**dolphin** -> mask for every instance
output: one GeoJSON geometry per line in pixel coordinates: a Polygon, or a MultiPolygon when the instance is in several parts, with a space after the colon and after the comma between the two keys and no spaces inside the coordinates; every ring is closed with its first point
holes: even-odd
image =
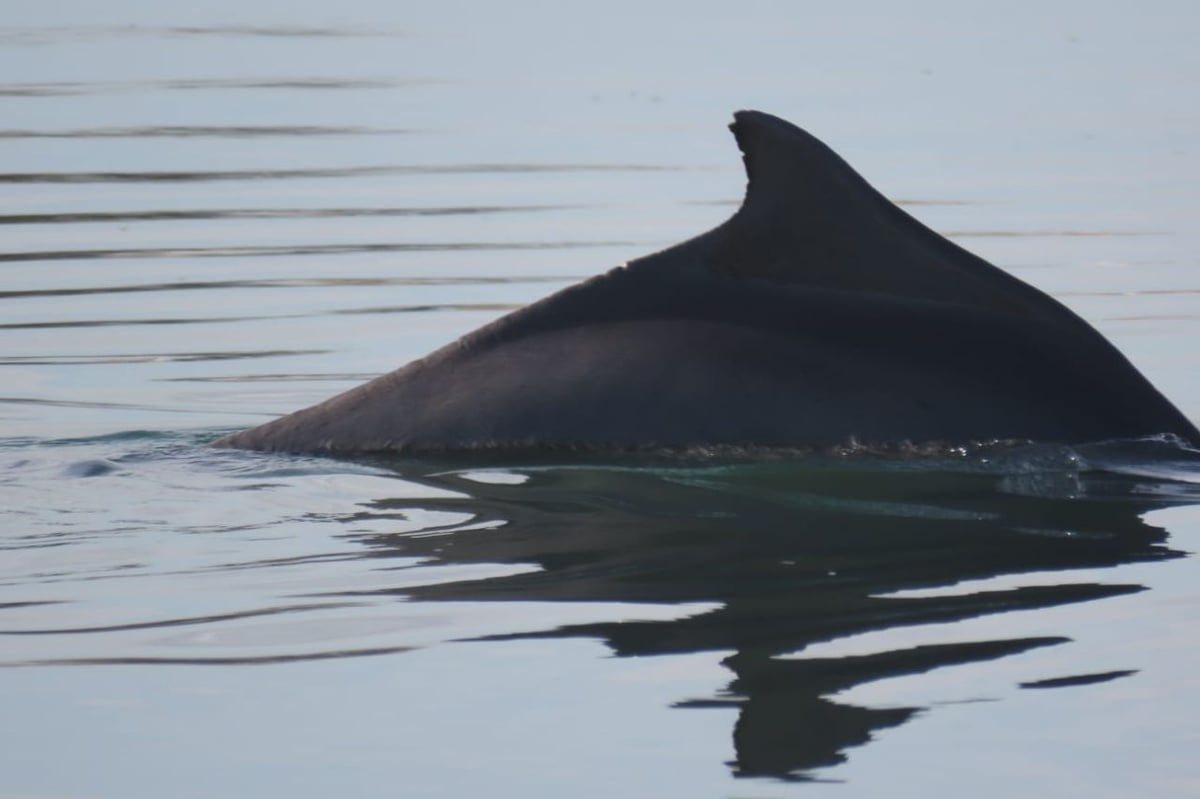
{"type": "Polygon", "coordinates": [[[727,447],[827,450],[850,444],[890,446],[911,442],[954,446],[999,441],[1074,443],[1167,434],[1200,445],[1200,432],[1102,335],[1057,300],[946,240],[887,200],[826,145],[800,128],[760,111],[739,111],[731,125],[749,181],[741,209],[716,229],[657,253],[637,259],[515,311],[412,363],[311,407],[215,441],[218,446],[274,451],[438,453],[486,450],[683,450],[727,447]]]}

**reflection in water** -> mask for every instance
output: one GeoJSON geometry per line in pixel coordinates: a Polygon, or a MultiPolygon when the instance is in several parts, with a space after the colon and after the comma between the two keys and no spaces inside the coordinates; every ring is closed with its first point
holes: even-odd
{"type": "MultiPolygon", "coordinates": [[[[920,709],[859,707],[829,698],[831,694],[866,682],[1016,654],[1069,640],[1044,636],[923,645],[851,656],[802,656],[808,646],[857,634],[1093,600],[1144,590],[1139,584],[1072,579],[1070,570],[1180,557],[1164,545],[1165,531],[1144,523],[1140,514],[1163,502],[1161,485],[1148,494],[1146,479],[1087,471],[1074,452],[1023,450],[1019,458],[999,452],[994,458],[928,460],[808,459],[717,467],[556,468],[411,474],[401,465],[405,478],[455,493],[445,500],[381,499],[346,523],[393,518],[411,521],[431,511],[450,512],[465,522],[406,533],[362,536],[379,558],[424,556],[426,564],[533,564],[538,571],[384,591],[426,601],[546,601],[717,604],[711,611],[675,620],[590,623],[541,631],[536,637],[583,636],[601,638],[619,657],[729,650],[724,662],[734,677],[718,697],[678,702],[679,707],[737,706],[735,774],[805,780],[811,770],[842,762],[847,748],[866,743],[875,731],[904,723],[920,709]],[[1062,572],[1052,584],[1013,585],[1014,577],[1034,572],[1062,572]],[[959,586],[1006,575],[1003,585],[959,586]],[[955,591],[912,591],[959,585],[955,591]]],[[[1114,679],[1130,672],[1056,677],[1062,686],[1114,679]]],[[[1054,687],[1054,680],[1027,687],[1054,687]]]]}

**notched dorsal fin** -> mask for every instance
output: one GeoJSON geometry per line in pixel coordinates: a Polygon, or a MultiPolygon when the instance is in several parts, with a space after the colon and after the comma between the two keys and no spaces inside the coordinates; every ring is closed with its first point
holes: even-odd
{"type": "Polygon", "coordinates": [[[748,178],[746,198],[738,213],[706,238],[708,267],[714,271],[816,287],[874,292],[1018,313],[1035,313],[1053,300],[930,230],[881,195],[831,149],[806,132],[781,119],[758,111],[739,111],[730,127],[742,152],[748,178]]]}

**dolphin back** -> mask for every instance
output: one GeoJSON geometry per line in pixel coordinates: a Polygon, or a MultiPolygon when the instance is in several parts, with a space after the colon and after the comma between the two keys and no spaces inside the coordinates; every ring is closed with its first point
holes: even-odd
{"type": "Polygon", "coordinates": [[[746,196],[737,214],[710,232],[610,271],[516,311],[413,363],[309,408],[216,441],[219,446],[281,451],[402,452],[578,448],[623,450],[709,447],[826,448],[848,443],[940,442],[953,445],[1000,440],[1078,442],[1168,434],[1198,444],[1198,430],[1099,333],[1061,303],[941,237],[887,200],[828,147],[792,124],[760,112],[741,111],[731,125],[749,175],[746,196]]]}

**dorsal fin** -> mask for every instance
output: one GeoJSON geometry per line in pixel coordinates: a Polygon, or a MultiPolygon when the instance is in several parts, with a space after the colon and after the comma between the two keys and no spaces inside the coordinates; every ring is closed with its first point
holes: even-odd
{"type": "Polygon", "coordinates": [[[933,232],[881,195],[831,149],[805,131],[781,119],[758,111],[739,111],[730,127],[742,153],[749,181],[743,206],[728,222],[707,234],[690,255],[703,257],[712,271],[815,287],[863,291],[984,308],[1011,313],[1036,313],[1052,307],[1060,313],[1063,307],[1045,295],[933,232]]]}

